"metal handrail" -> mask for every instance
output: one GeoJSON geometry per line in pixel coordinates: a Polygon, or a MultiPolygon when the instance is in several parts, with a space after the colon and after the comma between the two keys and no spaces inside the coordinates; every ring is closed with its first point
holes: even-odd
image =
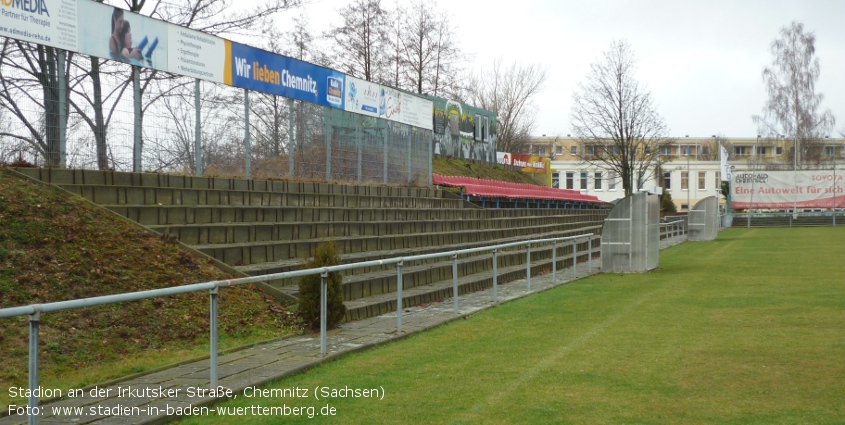
{"type": "MultiPolygon", "coordinates": [[[[41,314],[80,308],[204,291],[208,290],[210,294],[210,388],[218,388],[218,352],[217,348],[218,336],[217,324],[218,292],[221,288],[317,274],[321,274],[321,356],[327,355],[326,340],[327,284],[329,273],[365,267],[397,265],[397,332],[402,333],[402,269],[405,262],[433,259],[452,256],[454,312],[458,315],[458,288],[457,257],[461,255],[493,251],[493,292],[494,302],[498,302],[497,289],[497,255],[499,249],[526,246],[526,260],[527,288],[531,290],[531,244],[552,244],[552,265],[553,282],[557,282],[556,255],[559,242],[572,242],[573,274],[577,278],[577,243],[585,239],[588,243],[588,271],[592,274],[592,242],[596,235],[592,233],[567,237],[537,239],[437,253],[400,257],[309,269],[290,271],[258,276],[222,280],[165,288],[23,306],[0,309],[0,318],[29,316],[29,388],[38,388],[38,336],[41,314]]],[[[29,424],[37,424],[39,410],[37,392],[32,392],[28,401],[29,424]]]]}

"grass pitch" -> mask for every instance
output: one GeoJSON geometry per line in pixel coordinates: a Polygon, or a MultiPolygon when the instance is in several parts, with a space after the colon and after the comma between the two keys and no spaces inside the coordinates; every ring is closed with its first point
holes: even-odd
{"type": "Polygon", "coordinates": [[[308,388],[309,398],[282,397],[238,398],[217,407],[300,407],[299,416],[246,416],[194,419],[185,423],[259,424],[292,423],[335,423],[536,424],[540,423],[639,424],[831,424],[845,421],[845,237],[845,228],[817,228],[809,229],[729,229],[714,242],[689,242],[662,252],[659,271],[640,275],[599,275],[479,313],[473,317],[325,365],[265,388],[308,388]],[[384,388],[384,399],[342,396],[314,399],[316,387],[359,389],[384,388]],[[318,416],[327,405],[335,409],[335,416],[318,416]]]}

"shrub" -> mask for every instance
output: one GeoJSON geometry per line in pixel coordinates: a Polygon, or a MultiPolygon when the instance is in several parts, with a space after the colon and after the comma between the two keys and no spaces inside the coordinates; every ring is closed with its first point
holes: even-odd
{"type": "Polygon", "coordinates": [[[668,191],[664,191],[663,195],[661,197],[661,204],[660,208],[662,213],[677,213],[676,207],[672,199],[671,195],[668,191]]]}
{"type": "MultiPolygon", "coordinates": [[[[302,277],[299,282],[299,312],[302,318],[312,329],[320,326],[320,311],[321,277],[318,273],[302,277]]],[[[328,274],[327,301],[327,328],[332,328],[338,325],[346,315],[346,308],[343,303],[342,277],[339,272],[332,272],[328,274]]],[[[314,258],[305,263],[304,268],[308,269],[332,266],[340,264],[340,256],[336,249],[335,242],[331,240],[317,246],[314,258]]]]}

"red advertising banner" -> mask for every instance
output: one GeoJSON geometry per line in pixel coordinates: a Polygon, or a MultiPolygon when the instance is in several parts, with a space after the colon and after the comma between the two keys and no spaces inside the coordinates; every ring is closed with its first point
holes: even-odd
{"type": "Polygon", "coordinates": [[[817,170],[813,171],[769,171],[737,172],[732,175],[732,208],[737,209],[781,209],[804,208],[838,208],[845,207],[845,192],[842,171],[836,172],[832,170],[817,170]]]}
{"type": "Polygon", "coordinates": [[[527,173],[535,173],[544,174],[548,171],[550,163],[548,159],[539,156],[507,153],[503,152],[497,152],[497,162],[500,164],[521,167],[521,171],[527,173]]]}

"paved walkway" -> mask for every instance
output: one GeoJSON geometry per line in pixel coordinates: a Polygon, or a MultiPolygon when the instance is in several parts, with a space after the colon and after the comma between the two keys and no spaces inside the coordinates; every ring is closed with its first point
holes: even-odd
{"type": "MultiPolygon", "coordinates": [[[[320,334],[288,338],[219,356],[219,384],[239,395],[245,388],[258,385],[300,372],[327,360],[437,326],[494,306],[492,288],[459,297],[459,314],[454,313],[452,298],[422,307],[411,307],[403,310],[402,334],[397,333],[397,313],[392,313],[344,324],[328,333],[327,344],[328,356],[320,357],[320,334]]],[[[91,389],[85,389],[84,396],[41,405],[40,424],[141,424],[162,423],[173,417],[176,408],[204,406],[220,401],[219,397],[197,397],[197,387],[208,390],[210,361],[203,360],[113,382],[98,388],[100,394],[91,394],[91,389]],[[54,415],[54,409],[69,408],[63,415],[54,415]],[[154,389],[150,395],[142,393],[154,389]]],[[[499,304],[546,290],[573,280],[572,268],[558,271],[556,284],[550,274],[532,277],[529,291],[525,279],[499,285],[497,292],[499,304]]],[[[27,417],[14,415],[0,418],[0,425],[27,423],[27,417]]],[[[588,276],[588,263],[578,263],[578,279],[588,276]]],[[[593,272],[599,272],[600,261],[593,260],[593,272]]],[[[661,244],[661,249],[671,246],[665,239],[661,244]]],[[[678,237],[671,245],[682,242],[678,237]]]]}

